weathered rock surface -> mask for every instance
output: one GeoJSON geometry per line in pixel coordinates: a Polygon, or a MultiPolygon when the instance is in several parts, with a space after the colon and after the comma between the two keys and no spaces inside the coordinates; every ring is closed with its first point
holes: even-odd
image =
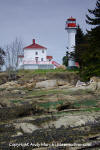
{"type": "Polygon", "coordinates": [[[64,85],[70,86],[71,84],[66,81],[62,79],[63,80],[60,79],[58,80],[57,81],[57,85],[60,86],[66,86],[64,85]]]}
{"type": "Polygon", "coordinates": [[[92,77],[90,80],[90,84],[94,86],[95,86],[96,91],[97,90],[100,90],[100,77],[92,77]]]}
{"type": "Polygon", "coordinates": [[[26,83],[20,88],[25,88],[30,89],[35,88],[36,84],[34,80],[33,82],[27,83],[26,83]]]}
{"type": "Polygon", "coordinates": [[[90,82],[81,82],[79,79],[76,84],[76,89],[82,89],[89,90],[93,91],[98,90],[100,89],[100,77],[92,77],[90,80],[90,82]]]}
{"type": "Polygon", "coordinates": [[[18,85],[16,81],[10,81],[12,82],[7,82],[1,85],[0,84],[0,88],[5,89],[11,89],[20,87],[19,83],[18,85]]]}
{"type": "Polygon", "coordinates": [[[44,88],[48,89],[57,87],[57,80],[48,80],[44,81],[38,82],[36,84],[36,88],[44,88]]]}
{"type": "Polygon", "coordinates": [[[17,132],[17,133],[11,136],[12,137],[18,137],[23,135],[23,133],[21,132],[17,132]]]}
{"type": "MultiPolygon", "coordinates": [[[[27,117],[17,120],[10,121],[13,123],[6,124],[0,126],[0,134],[1,150],[9,149],[8,147],[9,142],[12,143],[37,143],[44,143],[48,144],[55,143],[61,144],[59,143],[67,143],[71,144],[78,143],[83,144],[83,143],[88,145],[94,148],[96,144],[97,146],[100,142],[99,138],[100,138],[100,114],[99,112],[94,114],[95,113],[81,114],[78,115],[74,114],[75,115],[68,114],[61,117],[56,121],[52,120],[49,122],[44,122],[44,116],[43,118],[41,117],[38,118],[35,120],[36,116],[35,117],[27,117]],[[37,125],[34,125],[35,122],[43,126],[40,127],[42,128],[38,128],[37,125]],[[9,135],[9,140],[7,139],[6,135],[9,135]],[[94,141],[95,139],[95,142],[93,146],[92,143],[94,141]],[[37,120],[38,119],[40,119],[41,121],[37,120]],[[43,120],[43,122],[42,122],[42,118],[43,120]],[[5,148],[4,146],[5,144],[5,148]]],[[[31,149],[30,150],[34,149],[39,150],[64,150],[68,148],[66,147],[58,147],[60,146],[55,147],[51,146],[47,147],[32,147],[29,146],[24,148],[27,150],[31,149]]],[[[73,146],[72,148],[71,146],[69,150],[73,150],[73,146]]],[[[84,147],[84,146],[79,147],[82,148],[84,147]]],[[[22,149],[22,147],[18,148],[21,149],[22,149]]],[[[77,148],[79,148],[78,146],[76,149],[77,150],[77,148]]],[[[13,146],[12,149],[14,148],[13,146]]],[[[75,150],[75,146],[74,149],[75,150]]]]}
{"type": "MultiPolygon", "coordinates": [[[[66,128],[70,126],[71,127],[75,127],[79,126],[84,125],[90,122],[92,123],[96,122],[95,118],[96,119],[96,116],[94,117],[93,113],[92,115],[86,115],[88,116],[82,115],[78,116],[80,115],[67,115],[59,118],[58,120],[49,122],[49,127],[55,126],[53,127],[58,128],[59,128],[63,126],[66,128]]],[[[46,126],[46,124],[41,127],[45,128],[48,128],[48,123],[46,126]]]]}
{"type": "MultiPolygon", "coordinates": [[[[95,139],[97,142],[100,141],[100,112],[98,111],[100,106],[100,92],[99,88],[100,86],[100,82],[99,78],[93,77],[89,85],[87,85],[80,87],[74,87],[78,79],[78,76],[72,73],[68,73],[64,72],[65,73],[48,73],[45,75],[36,75],[31,74],[31,78],[26,75],[21,78],[25,78],[17,81],[13,81],[0,85],[0,141],[2,149],[1,150],[9,149],[9,147],[5,148],[2,147],[10,142],[14,143],[37,142],[43,142],[47,143],[58,142],[60,141],[64,143],[78,143],[82,142],[84,143],[89,142],[89,137],[91,141],[91,139],[95,139]],[[85,112],[89,108],[92,112],[85,112]],[[81,106],[76,107],[77,106],[73,104],[80,104],[81,106]],[[87,99],[89,103],[87,106],[87,99]],[[76,108],[78,111],[74,111],[76,108]],[[73,106],[75,106],[74,110],[73,106]]],[[[48,150],[58,150],[62,148],[54,147],[46,148],[35,148],[37,150],[47,149],[48,150]]],[[[33,148],[28,147],[27,150],[32,150],[33,148]]],[[[73,150],[72,146],[69,150],[73,150]]],[[[63,147],[62,150],[66,150],[63,147]]]]}
{"type": "Polygon", "coordinates": [[[16,123],[18,124],[14,124],[14,125],[16,129],[20,129],[25,133],[31,133],[36,130],[38,129],[38,127],[30,123],[16,123]]]}
{"type": "Polygon", "coordinates": [[[47,80],[39,82],[36,83],[36,88],[43,88],[50,89],[58,87],[67,88],[73,85],[69,83],[65,80],[60,80],[62,79],[56,80],[57,79],[53,80],[47,80]]]}

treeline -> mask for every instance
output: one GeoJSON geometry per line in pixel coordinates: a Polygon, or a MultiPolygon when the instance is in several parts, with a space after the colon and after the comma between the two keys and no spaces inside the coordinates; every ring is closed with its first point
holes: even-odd
{"type": "MultiPolygon", "coordinates": [[[[97,0],[95,8],[92,10],[88,9],[88,14],[86,16],[86,23],[92,26],[93,26],[93,28],[85,34],[83,32],[79,25],[78,26],[77,30],[76,39],[75,53],[71,54],[74,55],[75,61],[79,63],[80,69],[79,68],[80,74],[81,77],[82,75],[83,79],[87,80],[92,76],[100,76],[100,0],[97,0]]],[[[69,57],[65,56],[63,58],[63,65],[64,63],[67,67],[68,58],[69,57]]]]}
{"type": "Polygon", "coordinates": [[[0,69],[1,71],[1,67],[4,65],[6,70],[12,69],[10,70],[16,70],[18,66],[18,55],[22,55],[23,53],[23,44],[22,40],[16,37],[15,40],[13,40],[10,44],[6,45],[4,49],[0,48],[0,69]]]}

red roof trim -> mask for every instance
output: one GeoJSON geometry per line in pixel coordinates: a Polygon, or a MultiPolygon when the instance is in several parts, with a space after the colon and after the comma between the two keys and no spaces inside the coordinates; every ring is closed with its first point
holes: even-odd
{"type": "Polygon", "coordinates": [[[70,21],[76,21],[76,19],[72,17],[71,17],[66,20],[70,21]]]}
{"type": "Polygon", "coordinates": [[[26,47],[23,48],[25,49],[48,49],[45,47],[35,43],[35,39],[33,39],[33,44],[30,45],[26,47]]]}
{"type": "Polygon", "coordinates": [[[53,59],[53,57],[52,56],[48,56],[45,58],[49,59],[53,59]]]}
{"type": "Polygon", "coordinates": [[[23,58],[25,56],[21,55],[18,55],[19,58],[23,58]]]}

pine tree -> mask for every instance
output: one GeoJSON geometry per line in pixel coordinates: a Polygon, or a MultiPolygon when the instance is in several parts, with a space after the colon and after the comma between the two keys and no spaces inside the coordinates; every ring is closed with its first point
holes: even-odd
{"type": "Polygon", "coordinates": [[[63,61],[63,65],[68,66],[68,56],[64,56],[62,60],[63,61]]]}
{"type": "Polygon", "coordinates": [[[77,31],[75,39],[76,41],[76,46],[83,43],[84,39],[84,34],[82,30],[78,24],[77,29],[77,31]]]}
{"type": "Polygon", "coordinates": [[[86,23],[91,24],[89,25],[93,25],[94,29],[93,27],[90,31],[87,32],[87,46],[86,53],[84,53],[83,57],[84,61],[84,65],[82,71],[83,75],[88,78],[90,78],[92,76],[100,76],[100,0],[97,0],[95,9],[94,10],[90,10],[89,8],[88,12],[91,14],[89,15],[93,14],[91,15],[95,17],[91,17],[88,15],[86,15],[86,23]]]}
{"type": "Polygon", "coordinates": [[[86,15],[87,18],[86,23],[93,25],[95,25],[100,26],[100,0],[97,0],[95,9],[93,10],[88,9],[88,12],[94,16],[94,18],[89,17],[89,15],[86,15]]]}
{"type": "Polygon", "coordinates": [[[77,28],[77,32],[75,38],[75,44],[76,42],[75,50],[75,54],[74,58],[75,56],[75,61],[79,62],[79,63],[81,67],[81,60],[82,62],[80,55],[81,57],[82,51],[80,48],[84,42],[84,38],[85,40],[84,36],[85,36],[82,30],[78,24],[77,28]]]}

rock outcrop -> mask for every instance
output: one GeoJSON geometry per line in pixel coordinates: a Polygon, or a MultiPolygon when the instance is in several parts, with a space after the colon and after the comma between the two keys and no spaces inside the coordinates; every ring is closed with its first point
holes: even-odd
{"type": "MultiPolygon", "coordinates": [[[[52,143],[54,142],[59,143],[60,140],[63,143],[84,143],[91,142],[91,139],[93,139],[97,142],[100,141],[100,82],[100,78],[95,77],[91,78],[88,84],[80,85],[81,81],[79,82],[79,86],[75,87],[76,81],[80,80],[76,77],[78,76],[73,73],[68,73],[64,72],[58,73],[57,72],[52,74],[53,73],[39,75],[31,74],[31,79],[29,76],[25,79],[26,75],[21,77],[25,80],[20,79],[20,80],[8,82],[4,84],[0,85],[0,123],[1,121],[0,128],[0,146],[2,150],[9,149],[9,143],[27,143],[31,142],[42,143],[40,142],[47,143],[52,143]]],[[[44,147],[39,148],[35,147],[25,147],[26,150],[30,149],[43,150],[46,148],[44,147]]],[[[58,150],[59,148],[48,147],[47,150],[58,150]]],[[[64,149],[62,147],[61,150],[65,150],[65,146],[64,149]]],[[[70,150],[74,149],[72,146],[70,150]]],[[[13,149],[13,147],[10,148],[13,149]]],[[[23,147],[20,148],[23,149],[23,147]]]]}
{"type": "Polygon", "coordinates": [[[10,81],[12,82],[7,82],[1,85],[0,86],[1,89],[12,89],[20,87],[20,85],[16,82],[18,81],[10,81]]]}
{"type": "Polygon", "coordinates": [[[57,80],[48,80],[44,81],[38,82],[36,84],[36,88],[44,88],[48,89],[57,87],[57,80]]]}
{"type": "Polygon", "coordinates": [[[16,129],[20,129],[25,133],[31,133],[38,129],[38,127],[30,123],[18,123],[14,124],[14,125],[16,129]]]}
{"type": "Polygon", "coordinates": [[[100,77],[92,77],[89,82],[82,82],[79,80],[77,81],[76,86],[76,91],[78,89],[89,90],[93,91],[100,90],[100,77]]]}

